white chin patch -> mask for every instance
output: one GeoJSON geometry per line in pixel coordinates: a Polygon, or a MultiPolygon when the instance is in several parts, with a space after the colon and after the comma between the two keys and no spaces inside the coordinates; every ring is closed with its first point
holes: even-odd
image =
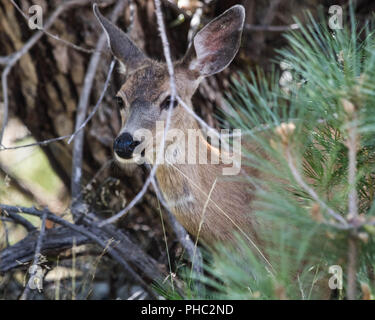
{"type": "Polygon", "coordinates": [[[117,162],[125,164],[134,163],[135,163],[134,158],[126,159],[119,157],[115,152],[114,154],[115,158],[117,162]]]}
{"type": "Polygon", "coordinates": [[[129,159],[125,159],[120,157],[115,153],[114,154],[116,161],[117,161],[122,164],[141,164],[141,159],[142,157],[138,154],[129,159]]]}

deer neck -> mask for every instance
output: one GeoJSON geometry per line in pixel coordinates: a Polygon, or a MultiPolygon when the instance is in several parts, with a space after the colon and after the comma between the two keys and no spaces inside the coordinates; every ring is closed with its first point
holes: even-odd
{"type": "MultiPolygon", "coordinates": [[[[216,171],[214,166],[207,164],[200,164],[198,159],[202,159],[205,155],[210,156],[212,148],[208,143],[201,131],[198,123],[192,116],[187,115],[176,125],[184,134],[183,136],[184,142],[178,143],[174,142],[175,153],[179,153],[183,152],[185,155],[185,161],[181,163],[176,162],[172,163],[167,157],[163,164],[159,164],[156,174],[159,186],[165,199],[171,207],[184,208],[189,207],[190,211],[193,205],[197,205],[198,194],[202,192],[207,192],[206,187],[212,180],[214,175],[212,171],[216,171]],[[189,130],[191,135],[195,133],[195,146],[196,153],[195,162],[190,164],[188,162],[189,147],[192,147],[189,141],[189,130]]],[[[208,164],[210,159],[206,159],[208,164]]]]}

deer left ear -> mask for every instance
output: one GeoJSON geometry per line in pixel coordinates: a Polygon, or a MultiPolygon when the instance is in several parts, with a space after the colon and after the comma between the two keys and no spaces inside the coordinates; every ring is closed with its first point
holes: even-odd
{"type": "Polygon", "coordinates": [[[189,50],[184,59],[184,61],[190,70],[195,71],[202,76],[209,76],[219,72],[226,68],[231,63],[238,51],[240,46],[241,37],[245,19],[245,8],[241,5],[235,5],[213,20],[202,29],[198,33],[194,38],[193,45],[189,50]]]}
{"type": "Polygon", "coordinates": [[[96,3],[93,6],[93,10],[95,15],[100,23],[107,36],[108,44],[114,56],[123,63],[124,63],[127,68],[134,69],[138,67],[144,63],[147,59],[146,55],[135,45],[125,33],[110,21],[101,14],[96,3]]]}

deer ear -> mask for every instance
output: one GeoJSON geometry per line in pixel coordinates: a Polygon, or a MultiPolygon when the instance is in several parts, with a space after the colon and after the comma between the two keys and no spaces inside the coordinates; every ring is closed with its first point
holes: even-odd
{"type": "Polygon", "coordinates": [[[128,67],[133,69],[140,66],[147,58],[145,54],[136,46],[124,32],[101,14],[96,3],[93,6],[93,10],[96,17],[100,23],[107,37],[108,44],[114,56],[128,67]]]}
{"type": "Polygon", "coordinates": [[[183,61],[187,63],[190,70],[195,71],[202,76],[209,76],[219,72],[226,68],[232,61],[237,53],[240,46],[241,37],[245,18],[245,8],[241,5],[235,5],[213,20],[197,33],[193,41],[193,45],[188,51],[183,61]]]}

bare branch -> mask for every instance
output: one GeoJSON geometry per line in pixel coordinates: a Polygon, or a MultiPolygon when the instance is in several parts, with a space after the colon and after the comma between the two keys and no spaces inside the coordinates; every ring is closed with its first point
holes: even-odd
{"type": "Polygon", "coordinates": [[[257,25],[247,24],[244,26],[244,30],[248,32],[284,32],[292,30],[296,30],[299,29],[299,25],[297,24],[293,24],[285,26],[279,26],[261,25],[257,25]]]}
{"type": "Polygon", "coordinates": [[[1,78],[3,97],[4,100],[3,105],[4,110],[3,113],[3,118],[2,125],[0,133],[0,147],[2,147],[2,141],[6,125],[7,125],[8,119],[9,107],[8,86],[7,78],[9,73],[10,73],[12,66],[13,65],[9,64],[7,66],[2,73],[1,78]]]}
{"type": "Polygon", "coordinates": [[[39,263],[43,239],[45,233],[46,221],[47,212],[44,212],[42,218],[42,222],[40,230],[38,239],[36,244],[34,257],[33,262],[30,269],[30,277],[28,282],[20,298],[20,300],[27,300],[29,292],[30,292],[32,282],[37,271],[37,266],[39,263]]]}
{"type": "MultiPolygon", "coordinates": [[[[94,79],[96,75],[96,71],[99,63],[101,55],[100,51],[103,49],[106,42],[106,36],[103,32],[99,39],[96,47],[96,51],[91,57],[86,75],[84,80],[84,84],[77,109],[76,124],[76,131],[74,135],[76,138],[74,142],[73,149],[72,173],[71,192],[73,197],[81,193],[81,187],[82,167],[83,155],[84,133],[80,128],[85,125],[85,119],[94,79]]],[[[115,22],[118,18],[124,9],[126,1],[121,0],[117,3],[112,13],[111,21],[115,22]]],[[[71,208],[75,219],[78,214],[80,203],[77,201],[75,206],[71,208]]],[[[109,74],[113,72],[114,63],[112,63],[110,69],[109,74]]],[[[107,76],[107,86],[109,81],[107,76]]],[[[104,93],[102,95],[99,100],[101,100],[104,93]]]]}
{"type": "MultiPolygon", "coordinates": [[[[95,52],[95,49],[87,49],[79,46],[71,42],[64,39],[61,39],[58,35],[54,35],[44,28],[40,29],[38,29],[44,32],[47,35],[58,41],[63,43],[68,46],[76,50],[87,53],[91,53],[95,52]]],[[[30,17],[25,13],[22,10],[17,4],[14,0],[10,0],[19,13],[28,21],[30,17]]]]}
{"type": "Polygon", "coordinates": [[[186,251],[192,264],[193,270],[195,271],[196,275],[200,276],[203,272],[202,265],[203,265],[201,252],[191,239],[189,235],[181,224],[177,221],[175,217],[172,213],[159,188],[156,180],[152,178],[152,184],[158,199],[165,209],[170,223],[179,241],[186,251]]]}
{"type": "Polygon", "coordinates": [[[170,48],[167,36],[163,19],[163,14],[161,8],[160,0],[154,0],[155,4],[156,11],[156,15],[163,46],[164,55],[166,60],[170,80],[170,84],[171,98],[165,127],[162,140],[160,144],[155,165],[152,168],[141,190],[125,208],[110,218],[107,219],[100,223],[101,227],[107,224],[113,223],[122,217],[126,214],[142,199],[148,188],[154,178],[156,172],[161,159],[164,155],[163,151],[165,146],[166,134],[168,132],[170,124],[172,111],[174,103],[177,98],[177,91],[175,81],[174,69],[172,59],[171,60],[170,48]]]}
{"type": "Polygon", "coordinates": [[[92,118],[95,114],[99,108],[101,104],[108,87],[115,64],[116,61],[113,59],[110,65],[110,66],[104,86],[98,101],[92,111],[86,119],[81,125],[71,136],[68,141],[68,144],[72,143],[71,142],[79,132],[79,131],[83,129],[92,118]]]}
{"type": "MultiPolygon", "coordinates": [[[[2,146],[2,141],[5,128],[8,120],[9,102],[7,83],[7,77],[13,67],[23,55],[27,53],[38,41],[44,34],[44,31],[39,31],[33,35],[20,50],[9,56],[5,58],[3,57],[0,61],[6,62],[6,67],[2,74],[2,87],[4,100],[3,109],[4,109],[3,116],[3,120],[2,127],[0,133],[0,146],[2,146]]],[[[52,14],[47,21],[45,25],[43,30],[48,30],[53,24],[58,17],[65,11],[75,6],[82,6],[87,4],[91,1],[87,0],[72,0],[67,2],[62,3],[52,14]]]]}
{"type": "Polygon", "coordinates": [[[23,148],[39,146],[45,146],[51,143],[68,139],[68,144],[72,141],[79,132],[83,129],[96,113],[99,108],[101,104],[105,94],[108,88],[111,76],[113,72],[115,61],[112,61],[108,73],[103,89],[99,98],[94,108],[90,114],[84,122],[75,132],[70,135],[67,135],[42,141],[37,142],[19,146],[11,147],[0,146],[0,151],[20,149],[23,148]]]}
{"type": "MultiPolygon", "coordinates": [[[[124,233],[119,231],[113,226],[107,226],[104,228],[97,228],[95,220],[99,220],[93,215],[88,215],[81,219],[84,226],[71,223],[47,210],[41,211],[34,208],[17,207],[5,205],[0,205],[0,209],[9,212],[19,213],[20,212],[36,216],[41,218],[45,212],[47,219],[82,235],[86,237],[89,241],[97,244],[103,248],[108,248],[108,254],[124,268],[152,297],[156,296],[145,282],[134,270],[129,264],[126,259],[133,264],[150,279],[154,280],[161,277],[161,273],[157,264],[152,258],[145,256],[146,254],[131,241],[124,233]],[[108,239],[114,239],[115,246],[108,246],[108,239]]],[[[0,254],[0,272],[6,267],[3,262],[9,260],[10,251],[3,250],[0,254]]],[[[71,245],[73,235],[71,235],[70,243],[71,245]]],[[[60,248],[55,246],[56,249],[60,248]]]]}
{"type": "Polygon", "coordinates": [[[64,140],[69,138],[73,135],[66,135],[60,137],[49,139],[37,142],[24,145],[17,146],[11,147],[0,146],[0,151],[13,150],[24,148],[40,146],[42,147],[48,145],[48,144],[64,140]]]}
{"type": "Polygon", "coordinates": [[[0,208],[2,213],[4,213],[6,217],[9,217],[13,222],[21,225],[29,232],[36,230],[36,227],[35,227],[27,220],[20,215],[12,211],[8,211],[0,208]]]}

